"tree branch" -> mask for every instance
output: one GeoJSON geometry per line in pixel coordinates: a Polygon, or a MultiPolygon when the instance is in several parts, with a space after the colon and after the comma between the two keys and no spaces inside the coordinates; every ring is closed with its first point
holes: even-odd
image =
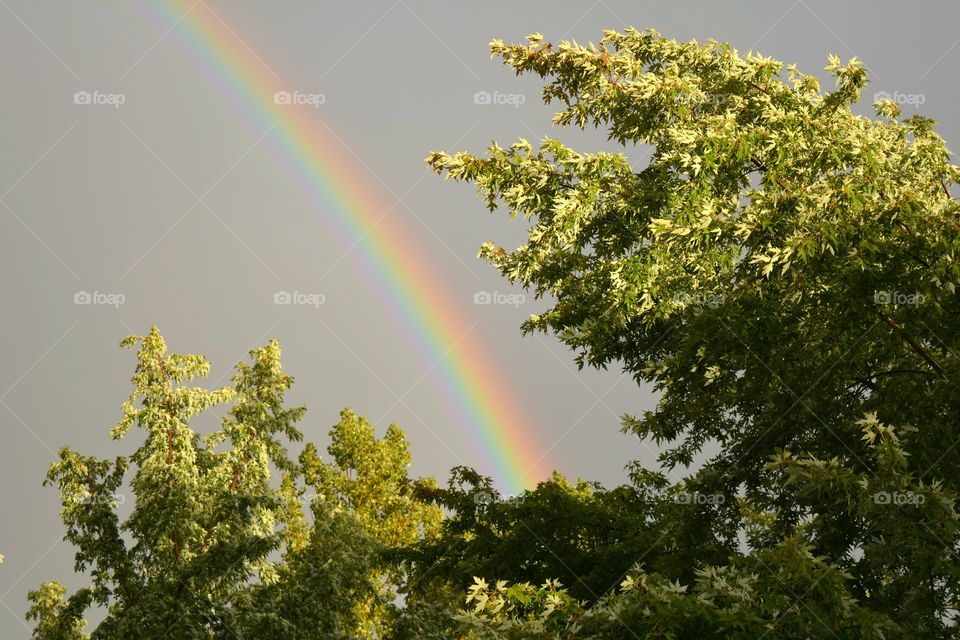
{"type": "Polygon", "coordinates": [[[891,370],[881,371],[870,375],[869,378],[875,379],[881,377],[902,374],[913,374],[927,376],[932,374],[928,371],[913,369],[889,369],[891,370]]]}
{"type": "Polygon", "coordinates": [[[901,336],[913,349],[917,353],[938,373],[944,375],[944,368],[928,350],[918,341],[906,331],[905,327],[879,308],[875,308],[875,311],[879,317],[901,335],[901,336]]]}

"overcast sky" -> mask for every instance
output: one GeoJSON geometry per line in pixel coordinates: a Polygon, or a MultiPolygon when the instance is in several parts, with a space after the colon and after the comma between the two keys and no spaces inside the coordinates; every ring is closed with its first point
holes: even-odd
{"type": "MultiPolygon", "coordinates": [[[[376,421],[380,433],[393,421],[406,430],[412,442],[414,475],[435,475],[443,482],[451,465],[464,464],[495,472],[442,397],[444,367],[426,363],[400,341],[399,321],[377,297],[378,286],[350,245],[366,237],[338,237],[333,213],[297,191],[279,133],[248,117],[236,94],[218,88],[202,65],[204,51],[191,44],[185,10],[230,27],[237,46],[263,61],[261,70],[303,94],[319,96],[314,115],[340,139],[336,162],[359,174],[358,188],[389,207],[382,214],[416,240],[417,257],[453,292],[444,302],[469,321],[470,339],[489,356],[498,384],[524,409],[524,431],[545,468],[614,485],[625,480],[624,464],[633,459],[654,460],[653,450],[619,432],[618,416],[652,408],[653,396],[616,370],[576,373],[570,353],[551,338],[520,335],[518,326],[540,303],[474,305],[476,292],[516,293],[474,254],[487,239],[512,248],[525,239],[525,223],[487,213],[471,187],[426,174],[423,158],[430,149],[482,151],[490,142],[554,135],[586,151],[610,147],[602,133],[553,131],[535,77],[520,79],[487,54],[492,37],[514,42],[537,30],[548,39],[599,40],[602,28],[655,27],[670,38],[723,39],[743,52],[753,49],[821,75],[827,52],[865,60],[873,78],[866,96],[887,91],[904,107],[937,119],[948,144],[958,140],[956,64],[960,61],[960,5],[955,3],[839,2],[555,2],[270,2],[207,0],[192,2],[0,0],[0,59],[4,88],[0,111],[0,302],[4,326],[0,336],[0,424],[3,428],[0,545],[0,637],[26,637],[24,593],[45,580],[62,579],[73,589],[72,549],[63,542],[56,491],[40,486],[46,469],[61,445],[104,457],[130,451],[136,441],[110,442],[107,435],[128,392],[135,356],[118,348],[120,338],[158,324],[172,351],[207,354],[213,364],[210,385],[225,383],[235,361],[273,336],[282,342],[285,368],[297,378],[290,401],[308,404],[304,435],[325,447],[328,429],[346,405],[376,421]],[[279,290],[323,295],[320,306],[273,304],[279,290]],[[99,294],[84,305],[83,292],[99,294]]],[[[627,149],[632,161],[642,166],[645,150],[627,149]]]]}

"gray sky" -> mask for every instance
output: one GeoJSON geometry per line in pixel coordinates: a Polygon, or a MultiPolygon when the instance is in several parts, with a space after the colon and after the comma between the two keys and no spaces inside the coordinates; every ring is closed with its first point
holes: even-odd
{"type": "MultiPolygon", "coordinates": [[[[655,459],[650,449],[619,433],[618,415],[652,408],[652,395],[616,371],[575,373],[570,354],[552,339],[519,335],[518,324],[542,304],[475,305],[475,292],[517,293],[474,254],[487,239],[513,248],[525,239],[525,223],[487,214],[472,188],[425,175],[424,157],[429,149],[482,151],[491,140],[538,139],[548,133],[588,151],[610,147],[601,133],[551,130],[536,78],[519,78],[488,55],[488,40],[519,41],[526,33],[597,41],[603,28],[653,27],[678,40],[715,38],[820,72],[829,52],[865,59],[873,79],[866,96],[881,91],[935,119],[949,144],[958,140],[956,66],[960,58],[960,6],[955,3],[833,2],[546,2],[270,2],[201,0],[180,5],[136,0],[61,3],[47,0],[0,0],[0,64],[5,90],[0,109],[0,290],[3,330],[0,334],[0,423],[3,429],[0,546],[0,637],[26,637],[24,593],[44,580],[61,579],[71,586],[72,549],[62,539],[56,491],[40,484],[57,448],[67,444],[84,453],[111,456],[130,451],[139,432],[116,444],[106,436],[128,391],[135,356],[116,347],[122,337],[158,324],[172,351],[206,354],[214,364],[210,384],[226,382],[231,366],[250,349],[276,336],[285,350],[284,367],[298,379],[289,399],[309,405],[302,431],[323,446],[341,407],[348,406],[376,421],[381,433],[393,421],[406,430],[413,444],[413,474],[445,478],[449,467],[462,463],[495,473],[441,397],[444,367],[424,363],[401,339],[402,331],[368,273],[351,237],[339,237],[332,214],[297,190],[279,133],[245,117],[236,95],[217,86],[201,63],[203,52],[192,47],[183,8],[228,25],[238,39],[231,44],[252,51],[291,91],[324,96],[315,115],[341,139],[337,163],[352,167],[371,196],[391,207],[381,214],[416,238],[419,257],[454,294],[446,302],[468,321],[469,338],[490,356],[495,374],[530,419],[524,428],[550,468],[610,484],[623,481],[626,461],[655,459]],[[321,306],[273,304],[278,290],[323,294],[321,306]],[[499,104],[476,104],[477,92],[513,96],[499,104]],[[78,292],[97,293],[96,304],[75,304],[78,292]],[[107,104],[76,104],[77,91],[107,104]]],[[[627,150],[632,160],[642,164],[644,152],[627,150]]]]}

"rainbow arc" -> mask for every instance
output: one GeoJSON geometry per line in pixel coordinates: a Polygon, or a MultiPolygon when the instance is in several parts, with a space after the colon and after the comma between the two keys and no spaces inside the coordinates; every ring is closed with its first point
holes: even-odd
{"type": "Polygon", "coordinates": [[[337,235],[345,249],[355,244],[348,256],[373,294],[402,332],[409,355],[430,370],[428,377],[449,416],[481,458],[467,463],[494,477],[500,490],[514,494],[548,476],[542,447],[533,440],[533,429],[506,377],[480,340],[470,334],[473,323],[463,316],[453,291],[435,272],[436,267],[423,260],[418,239],[397,215],[383,215],[390,207],[357,164],[346,161],[339,141],[320,119],[319,109],[293,95],[262,58],[226,22],[203,3],[180,0],[158,0],[147,5],[183,43],[196,67],[223,91],[231,103],[259,133],[273,126],[268,138],[284,164],[283,171],[294,182],[311,209],[323,215],[322,223],[337,235]]]}

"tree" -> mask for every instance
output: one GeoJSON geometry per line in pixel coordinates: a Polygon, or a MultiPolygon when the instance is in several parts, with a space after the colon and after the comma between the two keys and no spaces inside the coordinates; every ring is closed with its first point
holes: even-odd
{"type": "MultiPolygon", "coordinates": [[[[957,297],[960,208],[951,193],[960,175],[932,121],[919,115],[904,119],[891,99],[875,102],[876,119],[854,112],[868,77],[860,61],[830,57],[826,68],[837,87],[823,92],[818,78],[759,54],[740,55],[726,43],[677,43],[654,31],[607,31],[599,44],[547,43],[536,33],[521,45],[492,41],[490,50],[518,73],[545,78],[544,101],[559,104],[554,124],[601,127],[620,146],[651,145],[649,164],[634,169],[623,153],[582,153],[548,137],[536,150],[524,138],[506,148],[493,143],[485,157],[432,151],[427,161],[437,173],[474,183],[491,211],[502,206],[530,221],[528,242],[512,252],[485,242],[480,251],[506,278],[556,302],[523,324],[523,331],[553,332],[575,352],[578,366],[618,366],[661,392],[656,410],[622,419],[624,431],[668,445],[660,459],[665,468],[688,467],[700,452],[711,457],[678,488],[689,495],[724,497],[690,510],[690,522],[727,544],[727,562],[701,561],[691,567],[702,577],[665,590],[660,567],[606,607],[613,612],[638,598],[665,616],[637,629],[686,637],[688,608],[649,604],[687,598],[696,601],[719,580],[746,579],[736,610],[746,635],[768,624],[771,637],[815,637],[825,622],[841,637],[956,637],[960,571],[956,499],[960,487],[959,398],[960,307],[957,297]],[[877,626],[861,626],[865,610],[877,626]]],[[[729,628],[725,619],[707,610],[696,612],[715,633],[729,628]]]]}
{"type": "Polygon", "coordinates": [[[131,456],[104,461],[63,448],[46,481],[59,487],[67,539],[77,548],[75,570],[88,572],[92,583],[64,600],[66,590],[58,582],[47,583],[29,594],[32,605],[27,617],[37,621],[33,636],[39,640],[279,637],[292,638],[371,637],[370,624],[390,600],[381,579],[392,570],[382,555],[387,547],[408,542],[437,518],[436,508],[410,501],[412,482],[405,475],[409,458],[403,433],[395,427],[371,450],[372,431],[364,421],[345,411],[330,449],[337,463],[323,464],[310,444],[296,463],[289,456],[284,444],[302,440],[296,425],[306,409],[284,405],[284,395],[294,381],[281,367],[278,342],[251,351],[251,364],[238,363],[232,387],[210,390],[188,384],[209,372],[209,364],[203,356],[170,354],[156,327],[146,337],[130,336],[120,344],[128,349],[139,345],[133,392],[124,404],[122,419],[110,432],[121,439],[136,425],[147,435],[131,456]],[[217,431],[203,438],[189,426],[191,417],[227,401],[232,404],[217,431]],[[131,516],[121,522],[116,510],[128,470],[134,472],[128,486],[135,500],[131,516]],[[84,612],[92,606],[103,607],[106,615],[89,637],[85,634],[84,612]],[[343,479],[338,464],[358,469],[357,481],[343,479]],[[283,475],[278,488],[270,483],[275,469],[283,475]]]}
{"type": "Polygon", "coordinates": [[[418,498],[418,493],[435,487],[435,482],[430,478],[414,481],[408,477],[407,470],[411,463],[409,444],[402,430],[391,424],[382,439],[377,439],[372,425],[365,418],[345,409],[339,423],[333,427],[328,452],[332,458],[330,463],[322,463],[313,445],[308,444],[300,458],[307,482],[317,493],[317,497],[349,509],[357,519],[364,532],[377,545],[378,555],[368,571],[368,579],[373,586],[368,598],[357,600],[358,633],[370,632],[375,637],[383,637],[399,614],[391,605],[406,582],[406,572],[395,558],[397,552],[417,543],[434,539],[443,516],[441,509],[418,498]]]}

